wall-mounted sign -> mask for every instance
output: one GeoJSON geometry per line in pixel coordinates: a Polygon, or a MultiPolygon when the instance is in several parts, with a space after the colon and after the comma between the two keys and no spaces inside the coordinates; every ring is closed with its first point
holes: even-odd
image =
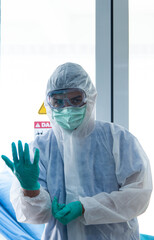
{"type": "Polygon", "coordinates": [[[39,135],[42,135],[50,129],[52,128],[51,125],[52,124],[48,121],[35,121],[34,124],[34,133],[35,137],[39,135]]]}
{"type": "Polygon", "coordinates": [[[40,108],[38,112],[38,114],[46,114],[46,109],[44,105],[44,101],[40,108]]]}

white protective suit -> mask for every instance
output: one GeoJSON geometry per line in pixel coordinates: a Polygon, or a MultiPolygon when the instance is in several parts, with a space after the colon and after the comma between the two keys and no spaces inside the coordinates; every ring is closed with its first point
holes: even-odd
{"type": "Polygon", "coordinates": [[[16,180],[11,189],[11,201],[15,209],[18,221],[30,223],[47,223],[42,239],[48,240],[50,239],[57,240],[132,240],[139,239],[139,234],[138,225],[136,217],[144,212],[148,206],[152,190],[152,184],[151,173],[148,159],[137,139],[123,127],[110,123],[106,123],[95,121],[95,109],[96,91],[88,75],[80,65],[71,63],[67,63],[58,67],[48,81],[46,95],[53,90],[65,88],[81,88],[86,92],[87,100],[86,114],[82,123],[77,129],[72,131],[62,129],[52,117],[52,111],[49,106],[45,104],[51,123],[52,129],[43,136],[36,137],[35,141],[30,144],[31,157],[32,161],[35,148],[39,148],[40,152],[40,172],[39,181],[41,185],[41,191],[39,195],[33,198],[24,197],[19,184],[16,180]],[[51,207],[54,196],[58,198],[59,203],[67,203],[78,200],[83,204],[85,211],[83,215],[65,226],[52,216],[51,207]]]}

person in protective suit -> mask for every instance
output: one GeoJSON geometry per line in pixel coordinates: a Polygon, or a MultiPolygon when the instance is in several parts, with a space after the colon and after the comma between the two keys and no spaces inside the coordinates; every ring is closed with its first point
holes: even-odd
{"type": "Polygon", "coordinates": [[[150,167],[148,159],[139,142],[132,134],[123,127],[112,123],[97,121],[95,119],[95,112],[96,90],[85,70],[80,65],[73,63],[65,63],[57,68],[48,81],[47,85],[45,103],[46,110],[51,123],[52,129],[42,136],[37,136],[35,140],[29,144],[25,143],[24,150],[21,141],[18,142],[18,152],[15,143],[12,143],[13,162],[3,155],[2,158],[12,170],[16,177],[11,189],[11,201],[16,213],[18,221],[27,223],[38,224],[46,223],[42,239],[47,240],[51,239],[58,240],[129,240],[139,239],[139,231],[137,217],[147,209],[152,191],[152,183],[150,167]]]}

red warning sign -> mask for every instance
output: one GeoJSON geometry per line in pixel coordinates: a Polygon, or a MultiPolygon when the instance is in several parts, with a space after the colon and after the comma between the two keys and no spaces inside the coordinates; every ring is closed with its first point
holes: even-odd
{"type": "Polygon", "coordinates": [[[35,122],[34,123],[34,137],[38,136],[39,135],[43,135],[49,130],[52,128],[51,125],[52,124],[48,121],[37,121],[35,122]]]}
{"type": "Polygon", "coordinates": [[[47,128],[51,128],[51,123],[48,121],[36,121],[38,122],[34,122],[34,129],[47,128]]]}

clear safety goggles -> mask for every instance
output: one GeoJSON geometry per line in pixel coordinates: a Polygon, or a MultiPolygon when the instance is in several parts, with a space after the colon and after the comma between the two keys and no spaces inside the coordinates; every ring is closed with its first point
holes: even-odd
{"type": "Polygon", "coordinates": [[[85,92],[81,89],[79,88],[69,88],[65,89],[55,90],[48,93],[47,98],[47,102],[51,108],[56,109],[62,108],[70,106],[77,107],[79,107],[85,104],[86,102],[87,101],[85,92]]]}

